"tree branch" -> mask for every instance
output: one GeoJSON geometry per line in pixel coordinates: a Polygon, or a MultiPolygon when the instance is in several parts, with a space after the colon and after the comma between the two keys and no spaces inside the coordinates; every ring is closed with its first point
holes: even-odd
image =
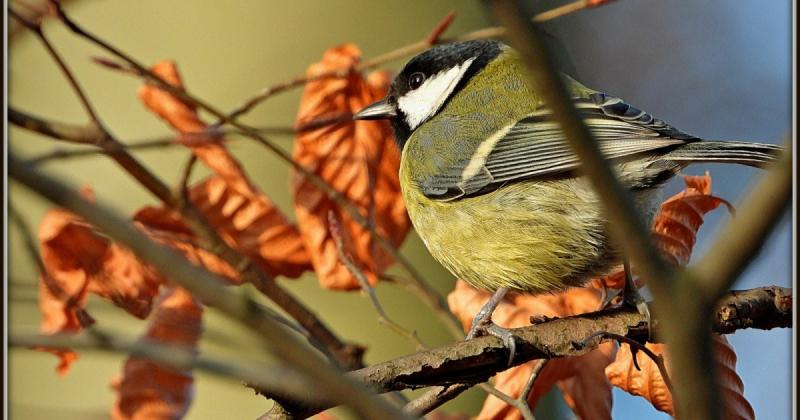
{"type": "Polygon", "coordinates": [[[58,205],[80,216],[131,250],[140,258],[156,267],[161,273],[185,288],[204,302],[218,309],[226,315],[248,327],[264,339],[264,343],[270,351],[296,368],[310,379],[326,389],[331,398],[349,405],[363,417],[396,419],[407,418],[399,410],[369,394],[364,387],[351,378],[344,377],[339,370],[326,363],[294,335],[259,308],[257,304],[245,295],[238,294],[224,287],[225,281],[202,268],[192,264],[174,250],[154,242],[144,234],[133,228],[130,224],[101,205],[87,202],[77,192],[61,183],[26,166],[11,153],[8,157],[10,176],[30,189],[58,205]]]}
{"type": "MultiPolygon", "coordinates": [[[[448,386],[444,390],[440,388],[430,391],[419,401],[415,400],[405,410],[420,415],[424,408],[437,401],[439,395],[486,381],[495,374],[508,368],[508,351],[501,340],[488,335],[471,340],[453,343],[447,346],[417,353],[374,365],[348,374],[377,393],[435,386],[448,386]]],[[[587,353],[603,341],[600,336],[587,341],[587,337],[602,331],[630,338],[642,342],[651,337],[654,342],[659,342],[659,319],[651,319],[652,330],[648,329],[646,319],[633,308],[619,308],[556,319],[512,330],[517,344],[513,366],[533,360],[577,356],[587,353]]],[[[731,292],[722,298],[716,308],[711,331],[728,334],[742,328],[768,329],[775,328],[788,328],[792,326],[792,289],[771,286],[748,290],[731,292]]],[[[302,411],[291,412],[292,416],[307,417],[329,406],[311,407],[304,405],[302,411]]]]}
{"type": "MultiPolygon", "coordinates": [[[[189,226],[199,239],[200,246],[217,254],[234,267],[245,267],[241,272],[243,279],[252,284],[302,325],[317,342],[323,344],[326,350],[325,354],[331,357],[344,368],[351,369],[363,366],[362,359],[363,348],[342,341],[307,307],[275,282],[276,281],[250,262],[249,258],[237,252],[227,244],[194,206],[177,195],[159,178],[126,150],[122,143],[107,130],[69,68],[37,24],[25,20],[11,10],[12,14],[34,32],[70,83],[90,118],[90,122],[82,130],[88,135],[87,140],[81,142],[98,146],[149,191],[169,207],[179,211],[189,226]]],[[[38,129],[44,134],[69,134],[74,142],[81,130],[67,130],[65,125],[55,125],[61,130],[52,131],[53,124],[48,124],[42,120],[17,111],[12,116],[25,128],[38,129]]],[[[58,2],[51,2],[60,19],[73,30],[83,31],[65,15],[58,2]]],[[[102,41],[88,34],[91,39],[109,48],[113,48],[102,41]]]]}
{"type": "Polygon", "coordinates": [[[104,332],[96,327],[91,327],[79,335],[60,335],[20,334],[14,333],[9,336],[9,345],[13,347],[37,347],[105,351],[115,353],[120,353],[153,361],[176,370],[201,370],[221,377],[245,382],[287,398],[294,398],[306,400],[324,401],[325,389],[317,389],[303,376],[298,374],[295,370],[284,367],[267,368],[231,360],[222,360],[197,354],[192,350],[145,340],[132,340],[120,337],[104,332]]]}
{"type": "MultiPolygon", "coordinates": [[[[219,123],[226,123],[241,131],[244,135],[263,145],[324,193],[349,215],[351,219],[366,229],[387,252],[396,261],[410,274],[410,281],[408,285],[425,303],[429,305],[453,335],[459,337],[463,334],[460,323],[449,310],[443,297],[427,283],[416,269],[383,234],[379,233],[373,224],[346,198],[323,179],[296,161],[285,151],[269,140],[255,129],[229,116],[205,101],[191,94],[184,88],[172,85],[148,69],[132,57],[81,27],[69,17],[55,0],[50,0],[58,16],[71,31],[109,52],[126,63],[129,67],[125,72],[139,77],[178,98],[208,112],[219,119],[219,123]]],[[[264,284],[266,280],[254,284],[263,292],[271,292],[276,285],[264,284]],[[271,287],[262,291],[260,284],[271,287]]]]}

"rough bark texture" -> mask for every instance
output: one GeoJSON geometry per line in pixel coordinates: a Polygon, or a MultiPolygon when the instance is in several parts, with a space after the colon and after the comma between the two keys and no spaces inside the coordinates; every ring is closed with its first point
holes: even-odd
{"type": "MultiPolygon", "coordinates": [[[[484,382],[497,373],[508,368],[508,351],[498,338],[486,336],[408,355],[351,372],[350,376],[378,393],[438,385],[475,384],[484,382]]],[[[584,343],[587,337],[601,331],[624,336],[643,342],[648,340],[648,328],[645,318],[633,308],[620,308],[552,320],[513,330],[517,345],[512,366],[536,359],[578,356],[592,350],[602,340],[598,337],[584,343]]],[[[741,291],[731,291],[719,301],[713,319],[713,332],[730,333],[743,328],[769,329],[792,326],[792,289],[771,286],[741,291]]],[[[264,415],[265,419],[305,418],[330,407],[311,407],[295,402],[285,402],[264,415]]],[[[658,319],[653,319],[650,342],[658,342],[658,319]]]]}

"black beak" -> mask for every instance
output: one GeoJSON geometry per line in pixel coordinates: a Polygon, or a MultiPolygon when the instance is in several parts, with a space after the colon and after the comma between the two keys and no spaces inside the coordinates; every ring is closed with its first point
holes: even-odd
{"type": "Polygon", "coordinates": [[[353,120],[369,120],[388,119],[396,117],[397,113],[395,107],[391,104],[385,99],[374,103],[364,108],[353,115],[353,120]]]}

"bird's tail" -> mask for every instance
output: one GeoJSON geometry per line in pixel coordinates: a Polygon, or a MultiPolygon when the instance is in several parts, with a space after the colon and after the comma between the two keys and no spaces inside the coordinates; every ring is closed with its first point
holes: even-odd
{"type": "Polygon", "coordinates": [[[666,154],[663,159],[681,162],[686,164],[698,162],[734,163],[757,167],[762,167],[774,161],[783,150],[783,147],[771,144],[736,141],[696,141],[681,146],[666,154]]]}

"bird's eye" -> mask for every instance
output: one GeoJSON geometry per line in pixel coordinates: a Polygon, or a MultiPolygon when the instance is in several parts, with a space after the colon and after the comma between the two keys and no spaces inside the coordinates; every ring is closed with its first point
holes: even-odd
{"type": "Polygon", "coordinates": [[[421,72],[417,72],[412,74],[411,75],[408,82],[409,86],[409,88],[412,90],[419,88],[423,83],[425,79],[425,75],[421,72]]]}

